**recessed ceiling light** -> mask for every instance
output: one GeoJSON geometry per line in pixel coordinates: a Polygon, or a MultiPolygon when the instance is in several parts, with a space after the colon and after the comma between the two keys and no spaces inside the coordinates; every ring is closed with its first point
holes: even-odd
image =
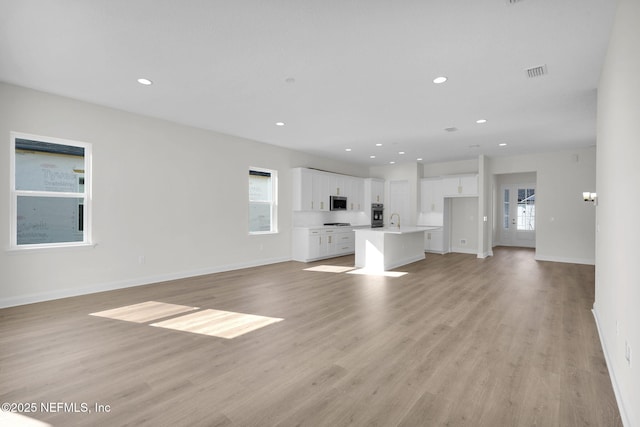
{"type": "Polygon", "coordinates": [[[380,147],[384,144],[380,143],[376,143],[377,148],[378,147],[380,147]]]}
{"type": "Polygon", "coordinates": [[[371,155],[370,158],[373,159],[377,157],[375,155],[371,155]]]}
{"type": "Polygon", "coordinates": [[[507,146],[507,143],[499,143],[498,145],[501,147],[507,146]]]}
{"type": "Polygon", "coordinates": [[[415,160],[419,161],[423,161],[423,158],[418,158],[415,160]]]}
{"type": "Polygon", "coordinates": [[[443,83],[447,81],[447,77],[443,76],[439,76],[433,80],[433,83],[438,84],[439,84],[443,83]]]}
{"type": "Polygon", "coordinates": [[[388,162],[391,164],[395,164],[397,162],[393,161],[388,162]]]}
{"type": "Polygon", "coordinates": [[[487,120],[485,119],[480,119],[476,120],[476,123],[479,124],[483,124],[487,122],[487,120]]]}
{"type": "Polygon", "coordinates": [[[346,147],[345,151],[349,152],[353,150],[351,148],[347,148],[346,147]]]}
{"type": "Polygon", "coordinates": [[[401,151],[397,154],[402,155],[406,154],[405,153],[404,151],[401,151]]]}
{"type": "Polygon", "coordinates": [[[278,126],[285,126],[285,123],[283,122],[276,122],[275,125],[278,126]]]}
{"type": "Polygon", "coordinates": [[[139,82],[137,83],[139,83],[146,86],[152,85],[154,83],[150,80],[145,78],[140,78],[136,80],[139,82]]]}

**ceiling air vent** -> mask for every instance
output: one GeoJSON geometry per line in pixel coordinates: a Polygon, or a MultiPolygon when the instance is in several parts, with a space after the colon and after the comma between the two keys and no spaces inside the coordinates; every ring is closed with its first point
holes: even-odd
{"type": "Polygon", "coordinates": [[[519,3],[525,0],[506,0],[506,3],[509,4],[514,4],[519,3]]]}
{"type": "Polygon", "coordinates": [[[547,68],[546,64],[541,66],[533,67],[526,70],[528,78],[535,78],[543,76],[547,74],[548,74],[547,68]]]}
{"type": "Polygon", "coordinates": [[[454,132],[458,130],[456,127],[450,127],[443,129],[448,132],[454,132]]]}

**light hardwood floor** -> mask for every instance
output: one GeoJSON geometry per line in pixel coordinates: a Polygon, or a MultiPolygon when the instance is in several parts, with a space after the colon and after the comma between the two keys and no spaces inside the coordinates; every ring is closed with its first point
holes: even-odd
{"type": "Polygon", "coordinates": [[[381,426],[621,426],[619,415],[591,310],[594,297],[594,267],[535,261],[533,250],[495,248],[494,256],[483,260],[467,254],[428,255],[426,260],[397,269],[409,273],[398,278],[303,270],[317,265],[353,266],[353,256],[307,264],[289,262],[0,310],[0,402],[61,402],[111,405],[109,413],[45,413],[26,414],[56,426],[298,426],[376,425],[381,426]],[[228,339],[149,326],[154,320],[138,323],[89,315],[94,313],[150,301],[285,319],[232,339],[228,339]]]}

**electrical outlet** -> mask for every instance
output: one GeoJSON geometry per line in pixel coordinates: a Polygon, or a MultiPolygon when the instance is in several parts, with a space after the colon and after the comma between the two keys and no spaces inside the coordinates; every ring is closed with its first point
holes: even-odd
{"type": "Polygon", "coordinates": [[[467,244],[467,240],[465,239],[461,239],[460,242],[461,245],[465,245],[467,244]]]}
{"type": "Polygon", "coordinates": [[[619,323],[620,322],[616,321],[616,336],[619,336],[619,323]]]}
{"type": "Polygon", "coordinates": [[[144,255],[140,255],[138,258],[138,261],[140,265],[145,264],[146,260],[146,259],[144,255]]]}
{"type": "Polygon", "coordinates": [[[631,361],[632,351],[628,341],[625,341],[625,359],[626,359],[629,366],[631,366],[631,361]]]}

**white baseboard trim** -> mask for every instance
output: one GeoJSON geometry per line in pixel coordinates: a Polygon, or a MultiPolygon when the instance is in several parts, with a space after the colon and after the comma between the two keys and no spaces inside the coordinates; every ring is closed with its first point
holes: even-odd
{"type": "Polygon", "coordinates": [[[592,311],[595,321],[601,345],[605,359],[617,404],[619,409],[622,422],[624,427],[630,427],[637,424],[632,424],[628,416],[624,402],[619,387],[611,361],[611,358],[607,349],[598,317],[595,302],[592,311]]]}
{"type": "Polygon", "coordinates": [[[540,261],[545,261],[556,262],[576,264],[595,265],[595,259],[572,258],[566,257],[547,256],[543,255],[535,254],[535,260],[540,261]]]}
{"type": "Polygon", "coordinates": [[[90,294],[132,287],[147,285],[155,283],[192,277],[228,271],[254,267],[282,262],[291,261],[289,257],[265,259],[253,262],[224,265],[194,270],[122,280],[113,282],[101,283],[81,288],[65,289],[48,292],[5,298],[0,299],[0,308],[5,308],[47,301],[70,297],[90,294]]]}
{"type": "Polygon", "coordinates": [[[450,252],[467,254],[472,254],[476,255],[478,253],[477,250],[478,249],[466,248],[456,247],[452,247],[450,250],[450,252]]]}
{"type": "Polygon", "coordinates": [[[490,251],[482,252],[483,253],[478,253],[478,258],[482,259],[493,256],[493,252],[491,249],[490,251]]]}
{"type": "Polygon", "coordinates": [[[447,253],[443,250],[425,250],[425,253],[428,254],[436,254],[443,255],[447,253]]]}

